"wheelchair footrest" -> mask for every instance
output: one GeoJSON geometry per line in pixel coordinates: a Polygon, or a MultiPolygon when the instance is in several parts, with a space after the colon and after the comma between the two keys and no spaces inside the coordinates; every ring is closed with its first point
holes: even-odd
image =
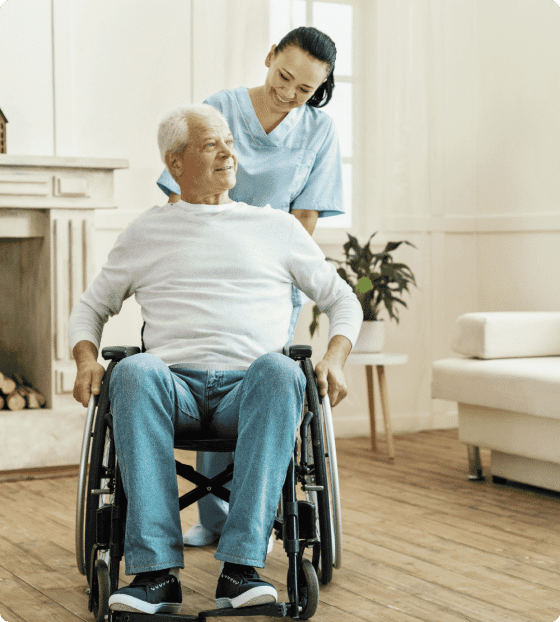
{"type": "Polygon", "coordinates": [[[162,613],[149,614],[139,612],[111,611],[111,622],[204,622],[207,618],[214,617],[234,617],[249,616],[288,617],[289,607],[287,603],[274,603],[271,604],[237,608],[225,608],[209,610],[201,612],[197,615],[162,613]]]}
{"type": "Polygon", "coordinates": [[[205,618],[183,614],[161,613],[157,613],[151,614],[138,612],[116,611],[111,611],[111,618],[112,622],[178,622],[189,621],[204,622],[205,618]]]}
{"type": "Polygon", "coordinates": [[[271,603],[273,604],[251,606],[249,607],[215,609],[201,612],[198,614],[202,620],[208,617],[230,617],[253,616],[284,617],[288,617],[288,605],[285,603],[271,603]]]}

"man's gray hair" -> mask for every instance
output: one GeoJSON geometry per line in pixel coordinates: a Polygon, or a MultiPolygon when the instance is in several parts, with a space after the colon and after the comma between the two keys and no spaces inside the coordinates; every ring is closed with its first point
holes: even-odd
{"type": "Polygon", "coordinates": [[[175,110],[165,116],[160,123],[158,129],[158,144],[162,161],[166,163],[165,157],[168,152],[180,155],[183,154],[188,142],[188,120],[190,116],[205,117],[216,117],[227,123],[225,118],[220,111],[208,104],[192,104],[175,110]]]}

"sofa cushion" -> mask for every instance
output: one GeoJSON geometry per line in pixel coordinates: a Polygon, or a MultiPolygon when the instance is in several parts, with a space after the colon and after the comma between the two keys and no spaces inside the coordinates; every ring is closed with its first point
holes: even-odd
{"type": "Polygon", "coordinates": [[[547,356],[560,355],[560,312],[489,312],[487,313],[471,313],[460,316],[454,326],[452,337],[452,350],[460,354],[484,359],[516,357],[547,356]]]}
{"type": "Polygon", "coordinates": [[[432,396],[436,398],[525,413],[545,417],[560,418],[560,357],[550,357],[524,358],[486,360],[453,358],[436,361],[433,366],[432,396]]]}

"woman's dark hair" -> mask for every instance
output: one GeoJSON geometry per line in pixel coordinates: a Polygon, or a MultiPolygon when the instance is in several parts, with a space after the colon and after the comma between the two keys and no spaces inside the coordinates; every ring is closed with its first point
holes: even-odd
{"type": "Polygon", "coordinates": [[[329,36],[315,28],[311,27],[300,27],[291,31],[283,37],[276,47],[275,53],[281,52],[286,48],[290,46],[296,46],[309,54],[316,59],[329,65],[329,73],[326,81],[321,84],[313,95],[306,103],[310,106],[319,108],[324,106],[331,100],[334,88],[334,70],[336,58],[336,46],[329,36]]]}

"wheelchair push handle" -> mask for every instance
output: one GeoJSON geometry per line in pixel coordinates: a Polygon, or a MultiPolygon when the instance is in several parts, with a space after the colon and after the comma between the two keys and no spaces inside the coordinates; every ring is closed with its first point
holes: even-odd
{"type": "Polygon", "coordinates": [[[140,353],[140,348],[135,346],[112,346],[103,348],[102,355],[105,360],[119,361],[127,357],[140,353]]]}
{"type": "Polygon", "coordinates": [[[312,347],[308,345],[295,345],[285,348],[284,353],[294,360],[302,360],[311,357],[312,353],[312,347]]]}

